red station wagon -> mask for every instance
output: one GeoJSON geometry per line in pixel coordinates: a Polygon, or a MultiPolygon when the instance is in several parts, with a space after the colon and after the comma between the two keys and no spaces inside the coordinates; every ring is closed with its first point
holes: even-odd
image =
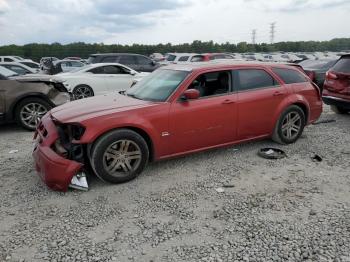
{"type": "Polygon", "coordinates": [[[297,69],[287,65],[240,62],[231,64],[177,65],[160,68],[142,80],[125,92],[105,95],[72,102],[54,109],[43,118],[36,131],[37,142],[33,154],[37,171],[48,186],[55,190],[65,191],[90,168],[100,179],[113,183],[117,183],[129,181],[141,173],[149,161],[155,161],[214,148],[231,145],[257,139],[272,138],[279,143],[287,144],[295,142],[301,135],[305,126],[317,120],[322,113],[322,102],[318,87],[304,74],[297,69]]]}

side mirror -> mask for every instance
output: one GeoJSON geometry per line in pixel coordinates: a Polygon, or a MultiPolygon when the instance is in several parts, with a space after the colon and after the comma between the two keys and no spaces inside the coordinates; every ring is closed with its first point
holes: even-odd
{"type": "Polygon", "coordinates": [[[151,62],[152,67],[153,66],[156,66],[157,64],[158,63],[153,60],[151,62]]]}
{"type": "Polygon", "coordinates": [[[184,100],[189,100],[198,99],[200,96],[200,92],[198,90],[194,89],[189,89],[187,90],[183,93],[182,98],[184,100]]]}
{"type": "Polygon", "coordinates": [[[129,74],[133,76],[135,76],[137,73],[134,71],[130,71],[129,74]]]}

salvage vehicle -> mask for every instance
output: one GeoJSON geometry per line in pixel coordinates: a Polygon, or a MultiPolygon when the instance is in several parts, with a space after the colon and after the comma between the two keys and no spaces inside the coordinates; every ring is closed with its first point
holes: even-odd
{"type": "Polygon", "coordinates": [[[344,114],[350,112],[350,54],[346,54],[341,56],[334,66],[326,73],[326,79],[324,85],[323,93],[322,97],[324,102],[328,105],[330,105],[332,110],[336,113],[340,114],[344,114]]]}
{"type": "Polygon", "coordinates": [[[305,126],[317,120],[322,113],[322,101],[318,87],[304,74],[296,68],[280,64],[272,64],[241,62],[222,64],[199,64],[173,65],[161,68],[144,78],[131,88],[124,92],[78,100],[54,109],[44,116],[36,131],[36,145],[33,152],[36,169],[50,189],[66,191],[69,186],[86,188],[86,173],[90,168],[101,180],[113,183],[121,183],[133,179],[143,171],[149,161],[155,161],[224,146],[260,139],[271,138],[278,143],[289,144],[298,140],[305,126]]]}
{"type": "Polygon", "coordinates": [[[32,78],[29,79],[18,77],[16,73],[0,66],[0,122],[3,123],[17,122],[21,126],[29,130],[35,130],[35,129],[41,118],[44,115],[52,108],[70,101],[70,97],[67,91],[62,84],[53,82],[48,80],[44,80],[32,78]]]}
{"type": "Polygon", "coordinates": [[[125,53],[106,53],[104,54],[93,54],[88,58],[87,63],[91,64],[98,63],[118,63],[129,67],[130,68],[139,72],[152,72],[161,66],[160,65],[159,63],[145,56],[137,54],[125,53]]]}
{"type": "Polygon", "coordinates": [[[322,92],[325,79],[326,73],[330,68],[334,66],[334,64],[338,61],[335,59],[321,59],[317,60],[305,60],[299,63],[300,66],[302,66],[307,75],[320,87],[321,91],[322,92]]]}
{"type": "Polygon", "coordinates": [[[80,99],[108,93],[114,91],[118,91],[125,90],[131,87],[134,82],[139,80],[150,73],[140,73],[126,66],[116,63],[100,63],[96,64],[92,64],[84,67],[65,74],[58,74],[53,78],[58,82],[62,82],[68,91],[72,94],[74,99],[80,99]]]}

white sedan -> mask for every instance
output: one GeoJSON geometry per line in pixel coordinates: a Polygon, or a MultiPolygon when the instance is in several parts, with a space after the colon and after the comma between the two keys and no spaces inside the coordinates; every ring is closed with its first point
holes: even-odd
{"type": "Polygon", "coordinates": [[[74,97],[76,99],[80,99],[93,96],[105,94],[114,91],[122,91],[131,87],[134,82],[139,81],[143,77],[150,73],[140,73],[126,66],[116,63],[98,63],[96,64],[88,65],[79,69],[67,73],[63,73],[55,75],[54,79],[61,82],[74,97]]]}

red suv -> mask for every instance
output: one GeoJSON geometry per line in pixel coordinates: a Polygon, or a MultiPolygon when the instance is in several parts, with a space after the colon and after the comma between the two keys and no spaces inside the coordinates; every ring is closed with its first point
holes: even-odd
{"type": "Polygon", "coordinates": [[[37,144],[33,153],[38,173],[50,188],[65,191],[69,185],[76,181],[90,168],[102,180],[114,183],[129,181],[141,173],[149,161],[155,161],[200,151],[259,139],[272,138],[279,143],[287,144],[294,143],[301,135],[305,126],[317,120],[322,113],[322,102],[319,90],[308,77],[296,68],[279,64],[247,63],[243,62],[237,64],[175,65],[161,68],[146,77],[125,92],[80,100],[55,108],[44,117],[37,130],[37,144]]]}
{"type": "Polygon", "coordinates": [[[324,84],[323,95],[323,100],[326,104],[331,105],[331,108],[337,113],[341,113],[341,114],[345,113],[350,112],[350,54],[342,56],[336,63],[326,74],[326,79],[324,84]]]}

